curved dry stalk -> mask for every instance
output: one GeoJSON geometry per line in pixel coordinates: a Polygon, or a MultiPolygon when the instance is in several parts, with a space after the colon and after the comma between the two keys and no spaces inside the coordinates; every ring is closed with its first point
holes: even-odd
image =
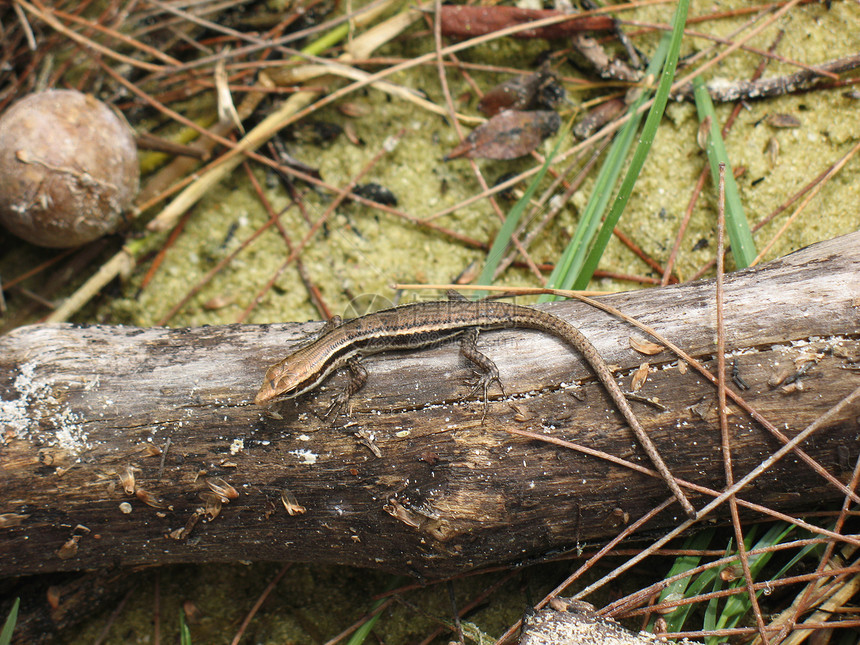
{"type": "MultiPolygon", "coordinates": [[[[699,511],[699,519],[703,518],[733,495],[741,490],[826,424],[829,419],[836,416],[860,400],[860,388],[857,389],[807,427],[758,466],[710,502],[699,511]]],[[[599,580],[577,593],[575,597],[580,598],[587,596],[639,562],[649,555],[651,550],[662,546],[675,537],[679,536],[698,520],[686,520],[677,527],[656,541],[641,554],[634,557],[599,580]]],[[[833,535],[833,537],[860,547],[860,539],[841,535],[833,535]]],[[[819,527],[815,527],[816,532],[823,533],[819,527]]]]}
{"type": "MultiPolygon", "coordinates": [[[[685,36],[713,41],[715,44],[712,48],[698,52],[685,61],[685,65],[690,65],[695,61],[708,55],[720,45],[731,45],[734,37],[745,29],[759,20],[765,14],[763,9],[763,13],[753,17],[746,23],[737,28],[724,37],[686,29],[684,31],[685,36]]],[[[770,49],[766,50],[742,44],[741,49],[758,55],[766,59],[774,60],[803,69],[815,76],[824,76],[834,80],[838,80],[838,75],[829,69],[827,64],[813,66],[777,54],[770,49]]],[[[660,23],[652,23],[640,21],[631,20],[621,22],[628,25],[643,27],[650,29],[667,31],[671,29],[671,25],[660,23]]],[[[723,100],[715,96],[711,96],[715,100],[723,100]]],[[[692,87],[691,92],[686,98],[692,98],[692,87]]]]}
{"type": "MultiPolygon", "coordinates": [[[[447,107],[447,116],[451,119],[458,137],[462,141],[464,137],[451,96],[441,52],[443,48],[441,30],[442,25],[441,14],[441,0],[435,0],[435,11],[433,27],[437,66],[440,82],[447,107]]],[[[511,242],[526,263],[532,273],[540,282],[544,283],[545,279],[528,252],[515,233],[511,237],[511,242]]],[[[470,166],[483,192],[489,191],[489,186],[475,159],[468,159],[470,166]]],[[[490,195],[488,200],[499,221],[504,222],[505,216],[495,199],[490,195]]]]}
{"type": "MultiPolygon", "coordinates": [[[[341,189],[337,193],[334,198],[327,206],[324,212],[320,215],[300,241],[289,249],[289,254],[276,270],[264,286],[257,292],[252,300],[235,321],[237,323],[244,322],[253,310],[262,300],[265,295],[274,285],[280,275],[289,265],[298,260],[299,255],[324,224],[329,221],[338,206],[350,195],[357,184],[390,150],[385,146],[360,169],[358,173],[341,189]]],[[[191,298],[191,294],[178,303],[165,318],[164,323],[173,315],[191,298]]],[[[394,136],[394,141],[399,140],[405,132],[402,130],[394,136]]]]}
{"type": "Polygon", "coordinates": [[[122,54],[100,44],[66,27],[46,8],[42,6],[38,7],[24,0],[14,0],[16,5],[20,6],[32,15],[36,16],[55,30],[86,48],[95,50],[119,62],[152,72],[164,71],[164,67],[136,59],[122,54]]]}
{"type": "MultiPolygon", "coordinates": [[[[684,551],[671,553],[671,555],[719,556],[715,559],[682,572],[655,582],[650,585],[610,603],[601,609],[602,614],[615,617],[658,612],[666,608],[687,604],[686,599],[666,600],[656,604],[648,604],[651,598],[675,582],[696,576],[709,570],[729,566],[739,559],[737,552],[724,557],[725,550],[706,551],[684,551]],[[641,612],[636,609],[647,603],[641,612]]],[[[832,540],[823,537],[800,539],[760,548],[753,548],[748,551],[748,557],[772,552],[790,550],[806,546],[820,544],[833,544],[832,540]]],[[[664,552],[669,550],[654,551],[654,555],[669,554],[664,552]]]]}
{"type": "MultiPolygon", "coordinates": [[[[726,165],[720,162],[719,169],[717,235],[718,242],[716,287],[715,294],[717,345],[717,377],[718,413],[726,486],[730,488],[734,483],[734,477],[726,400],[726,352],[725,343],[726,333],[724,313],[724,260],[726,213],[726,165]]],[[[738,501],[734,494],[728,498],[732,526],[749,598],[754,614],[760,637],[765,645],[769,645],[763,617],[754,588],[754,581],[750,566],[738,509],[738,501]]]]}
{"type": "Polygon", "coordinates": [[[59,322],[67,320],[83,307],[117,276],[129,273],[134,268],[135,258],[129,251],[123,248],[109,260],[100,266],[98,270],[80,287],[59,306],[45,318],[46,322],[59,322]]]}
{"type": "Polygon", "coordinates": [[[180,61],[158,49],[116,30],[105,26],[99,23],[84,19],[74,14],[70,13],[54,8],[51,9],[54,16],[58,16],[70,22],[74,22],[85,27],[108,35],[112,38],[160,60],[168,65],[181,65],[180,61]]]}
{"type": "Polygon", "coordinates": [[[484,122],[484,118],[457,113],[451,114],[443,108],[425,98],[418,91],[384,80],[371,80],[371,74],[357,68],[335,61],[323,59],[315,56],[307,56],[308,59],[319,61],[316,65],[305,65],[290,69],[289,76],[285,80],[296,83],[309,81],[327,75],[332,75],[359,82],[397,98],[407,101],[429,112],[443,116],[451,116],[453,121],[462,123],[477,124],[484,122]]]}
{"type": "Polygon", "coordinates": [[[804,198],[795,210],[787,219],[773,237],[762,249],[753,261],[751,266],[758,264],[801,213],[809,203],[818,193],[825,184],[843,168],[848,161],[860,151],[860,140],[848,152],[829,169],[819,183],[818,181],[815,185],[804,198]]]}

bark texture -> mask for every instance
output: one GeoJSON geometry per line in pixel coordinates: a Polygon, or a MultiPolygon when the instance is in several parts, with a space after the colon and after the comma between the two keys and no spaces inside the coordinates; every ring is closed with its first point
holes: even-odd
{"type": "MultiPolygon", "coordinates": [[[[318,324],[154,329],[57,324],[21,328],[0,338],[0,576],[121,565],[249,559],[314,561],[368,566],[433,578],[484,565],[525,560],[608,537],[670,495],[660,480],[579,452],[509,434],[508,430],[526,430],[561,438],[648,466],[648,460],[582,361],[560,342],[539,332],[514,330],[482,333],[478,346],[497,363],[508,397],[496,392],[482,425],[480,401],[461,401],[470,372],[453,345],[407,354],[378,355],[368,360],[369,384],[355,397],[352,414],[331,424],[320,417],[346,377],[336,373],[323,388],[265,410],[251,404],[265,370],[318,324]]],[[[860,233],[819,244],[760,268],[726,277],[727,347],[739,378],[748,386],[742,396],[790,438],[859,386],[860,233]]],[[[639,395],[658,398],[664,410],[635,402],[635,411],[675,475],[719,490],[724,482],[714,387],[666,351],[649,357],[630,349],[630,338],[643,333],[584,304],[563,302],[546,308],[575,324],[593,341],[627,390],[633,372],[646,361],[652,369],[639,395]]],[[[610,296],[605,300],[656,329],[695,356],[709,362],[715,346],[714,284],[701,283],[610,296]]],[[[739,498],[787,511],[812,508],[843,497],[839,490],[791,453],[744,490],[739,498]]],[[[801,447],[840,481],[846,482],[860,449],[857,405],[828,422],[801,447]]],[[[729,415],[736,480],[782,445],[733,404],[729,415]]],[[[676,504],[645,527],[654,531],[679,521],[680,511],[676,504]]]]}

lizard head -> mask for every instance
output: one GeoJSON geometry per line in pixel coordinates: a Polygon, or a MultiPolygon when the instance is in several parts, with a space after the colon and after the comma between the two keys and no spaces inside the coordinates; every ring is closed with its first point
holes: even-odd
{"type": "Polygon", "coordinates": [[[325,361],[327,354],[320,355],[315,346],[311,345],[298,350],[280,362],[268,368],[261,386],[253,402],[258,405],[264,405],[276,398],[294,398],[318,386],[326,377],[329,373],[340,365],[340,361],[325,361]]]}
{"type": "Polygon", "coordinates": [[[301,382],[299,375],[296,371],[288,369],[282,362],[268,368],[262,384],[253,402],[258,405],[264,405],[279,396],[285,395],[286,398],[292,398],[300,393],[298,388],[301,382]]]}

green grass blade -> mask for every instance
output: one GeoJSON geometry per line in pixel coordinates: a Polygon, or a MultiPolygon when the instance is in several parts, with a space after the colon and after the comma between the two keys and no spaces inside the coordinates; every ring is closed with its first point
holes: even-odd
{"type": "MultiPolygon", "coordinates": [[[[573,237],[566,248],[550,276],[547,286],[561,285],[572,283],[573,279],[580,271],[590,244],[593,239],[622,169],[643,116],[638,110],[651,96],[651,92],[643,90],[640,95],[630,106],[627,113],[630,117],[615,137],[598,174],[591,196],[581,216],[573,237]]],[[[646,76],[655,76],[664,63],[669,47],[670,39],[667,34],[661,41],[646,71],[646,76]]],[[[554,300],[555,296],[545,295],[540,297],[539,302],[554,300]]]]}
{"type": "Polygon", "coordinates": [[[185,618],[185,612],[180,609],[179,618],[180,624],[179,629],[180,641],[180,645],[192,645],[192,641],[190,629],[187,624],[185,618]]]}
{"type": "Polygon", "coordinates": [[[639,142],[634,152],[629,167],[610,210],[585,261],[581,272],[571,282],[571,286],[564,288],[582,289],[587,286],[611,237],[614,228],[623,213],[637,179],[648,155],[656,133],[665,110],[678,61],[683,32],[690,0],[679,0],[673,20],[673,26],[669,50],[652,106],[645,121],[639,142]]]}
{"type": "MultiPolygon", "coordinates": [[[[381,616],[382,612],[374,615],[370,618],[355,631],[347,642],[347,645],[362,645],[381,616]]],[[[395,589],[402,581],[401,576],[393,576],[389,582],[386,589],[388,591],[395,589]]],[[[376,609],[386,601],[381,598],[372,605],[371,611],[376,609]]]]}
{"type": "MultiPolygon", "coordinates": [[[[658,603],[670,597],[679,598],[697,595],[702,586],[709,583],[705,580],[707,571],[693,579],[688,577],[670,583],[659,596],[658,603]]],[[[663,617],[667,625],[667,633],[676,632],[681,630],[688,615],[692,609],[693,605],[686,605],[677,608],[663,617]]],[[[690,570],[698,566],[701,560],[700,556],[687,555],[676,558],[665,578],[670,578],[690,570]]],[[[714,529],[708,529],[686,539],[682,549],[689,550],[704,550],[709,545],[714,533],[714,529]]]]}
{"type": "MultiPolygon", "coordinates": [[[[521,217],[547,171],[552,161],[558,153],[562,143],[567,139],[572,124],[568,123],[562,128],[552,149],[541,168],[527,187],[523,195],[511,209],[501,227],[496,235],[481,273],[475,284],[484,285],[491,285],[496,270],[508,245],[521,217]]],[[[486,292],[476,292],[474,297],[477,299],[486,296],[486,292]]]]}
{"type": "Polygon", "coordinates": [[[9,645],[17,622],[17,615],[21,598],[16,598],[5,622],[2,631],[0,631],[0,645],[9,645]]]}
{"type": "Polygon", "coordinates": [[[725,180],[725,222],[735,263],[738,268],[744,268],[750,265],[757,255],[751,231],[744,211],[723,140],[711,99],[700,76],[694,79],[694,95],[700,123],[710,117],[710,129],[706,149],[714,190],[719,186],[719,164],[724,162],[726,167],[725,180]]]}
{"type": "MultiPolygon", "coordinates": [[[[715,629],[720,619],[720,599],[716,598],[712,598],[707,604],[705,608],[702,629],[706,631],[711,631],[715,629]]],[[[709,578],[712,592],[720,591],[723,587],[722,573],[727,567],[734,566],[734,564],[729,564],[708,571],[711,575],[709,578]]],[[[730,539],[725,551],[724,557],[729,557],[732,553],[732,540],[730,539]]],[[[707,645],[715,645],[714,637],[708,637],[706,640],[707,645]]],[[[757,529],[753,525],[752,532],[757,529]]]]}
{"type": "MultiPolygon", "coordinates": [[[[715,592],[727,588],[745,588],[746,582],[742,575],[738,575],[727,585],[721,576],[725,570],[731,568],[740,571],[740,562],[736,561],[718,568],[713,568],[703,572],[691,580],[685,579],[671,584],[660,594],[659,602],[670,596],[691,598],[707,591],[715,592]]],[[[712,599],[705,605],[702,629],[708,631],[735,627],[751,610],[751,602],[746,594],[737,594],[723,599],[712,599]]],[[[745,538],[747,551],[772,547],[782,543],[797,527],[784,523],[776,523],[761,538],[755,541],[758,525],[751,526],[745,538]]],[[[680,607],[664,616],[669,633],[681,631],[693,605],[680,607]]],[[[777,552],[766,551],[748,557],[750,571],[754,580],[758,578],[764,568],[777,552]]],[[[824,548],[822,545],[808,545],[802,549],[770,579],[778,579],[805,557],[824,548]]],[[[697,566],[700,559],[694,556],[684,556],[676,559],[667,577],[671,577],[697,566]]],[[[706,535],[689,538],[685,544],[684,549],[705,549],[712,537],[712,531],[706,535]]],[[[721,637],[710,637],[706,639],[707,645],[717,645],[722,642],[721,637]]],[[[730,540],[725,552],[725,558],[736,552],[730,540]]],[[[758,591],[757,597],[764,592],[758,591]]]]}
{"type": "MultiPolygon", "coordinates": [[[[810,555],[815,555],[817,558],[825,548],[823,544],[811,544],[805,546],[772,577],[772,579],[779,579],[787,572],[793,568],[799,561],[810,555]]],[[[835,529],[835,524],[828,527],[831,531],[835,529]]],[[[808,537],[812,535],[811,533],[805,532],[803,533],[808,537]]]]}
{"type": "MultiPolygon", "coordinates": [[[[753,606],[747,594],[742,593],[730,596],[726,599],[721,611],[707,611],[703,628],[707,630],[717,630],[735,627],[753,606]]],[[[791,531],[795,529],[794,525],[783,523],[774,524],[754,545],[755,534],[757,526],[752,526],[744,541],[747,551],[775,546],[781,542],[791,531]]],[[[751,575],[754,581],[776,552],[771,551],[749,556],[748,561],[751,575]]],[[[741,588],[747,586],[744,578],[741,574],[729,584],[729,588],[741,588]]],[[[706,639],[707,645],[716,645],[724,641],[719,637],[710,637],[706,639]]],[[[709,610],[716,608],[716,599],[709,604],[709,610]]],[[[729,566],[740,568],[741,563],[737,562],[729,566]]],[[[755,596],[760,596],[762,592],[758,591],[755,596]]],[[[715,584],[714,591],[719,590],[715,584]]]]}
{"type": "MultiPolygon", "coordinates": [[[[727,598],[720,619],[717,623],[717,629],[730,628],[735,626],[751,609],[751,602],[747,594],[736,594],[727,598]]],[[[760,549],[777,545],[794,529],[794,525],[783,523],[776,523],[751,547],[753,537],[751,533],[745,540],[747,550],[760,549]]],[[[751,575],[754,581],[760,573],[763,568],[771,559],[775,552],[771,551],[754,555],[748,558],[751,575]]],[[[729,586],[734,587],[745,587],[746,583],[743,577],[739,577],[729,586]]],[[[761,590],[756,595],[761,595],[761,590]]]]}
{"type": "MultiPolygon", "coordinates": [[[[720,610],[719,599],[713,598],[706,604],[704,615],[702,628],[705,632],[715,630],[720,618],[720,610]]],[[[711,576],[711,592],[717,592],[723,588],[723,583],[721,579],[718,575],[711,576]]],[[[720,638],[711,636],[706,638],[707,645],[714,645],[719,642],[720,638]]]]}
{"type": "MultiPolygon", "coordinates": [[[[346,645],[362,645],[380,617],[382,613],[377,613],[360,626],[352,635],[346,645]]],[[[377,608],[384,600],[379,600],[374,604],[372,609],[377,608]]]]}

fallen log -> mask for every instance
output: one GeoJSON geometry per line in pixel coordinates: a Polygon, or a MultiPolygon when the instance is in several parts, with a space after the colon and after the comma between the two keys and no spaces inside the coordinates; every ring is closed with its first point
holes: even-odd
{"type": "MultiPolygon", "coordinates": [[[[480,401],[461,401],[469,371],[453,345],[412,353],[378,355],[366,361],[368,384],[354,399],[352,414],[330,423],[321,416],[347,377],[333,375],[322,388],[264,410],[252,403],[266,369],[319,324],[315,323],[168,329],[57,324],[23,327],[0,338],[0,576],[123,565],[260,559],[345,563],[434,578],[485,565],[526,560],[605,538],[669,497],[660,479],[593,456],[510,433],[522,430],[562,439],[649,467],[650,462],[583,362],[558,340],[536,332],[515,330],[482,333],[478,346],[497,363],[507,396],[494,392],[483,424],[480,401]]],[[[791,438],[857,387],[860,292],[860,232],[813,246],[762,267],[727,275],[725,314],[733,384],[748,403],[791,438]]],[[[575,324],[591,339],[627,390],[631,375],[645,361],[652,366],[639,394],[659,401],[660,409],[634,402],[637,414],[675,476],[719,491],[724,482],[714,386],[665,351],[648,357],[631,349],[630,339],[643,333],[587,305],[567,301],[546,308],[575,324]]],[[[785,511],[810,510],[843,498],[838,482],[846,482],[860,449],[857,404],[837,413],[800,447],[829,472],[830,482],[792,452],[739,493],[739,500],[785,511]]],[[[649,325],[713,368],[715,318],[713,281],[616,295],[602,299],[649,325]]],[[[783,444],[732,404],[729,417],[736,481],[783,444]]],[[[652,532],[676,523],[683,516],[675,503],[645,527],[652,532]]],[[[697,508],[711,498],[692,495],[697,508]]]]}

